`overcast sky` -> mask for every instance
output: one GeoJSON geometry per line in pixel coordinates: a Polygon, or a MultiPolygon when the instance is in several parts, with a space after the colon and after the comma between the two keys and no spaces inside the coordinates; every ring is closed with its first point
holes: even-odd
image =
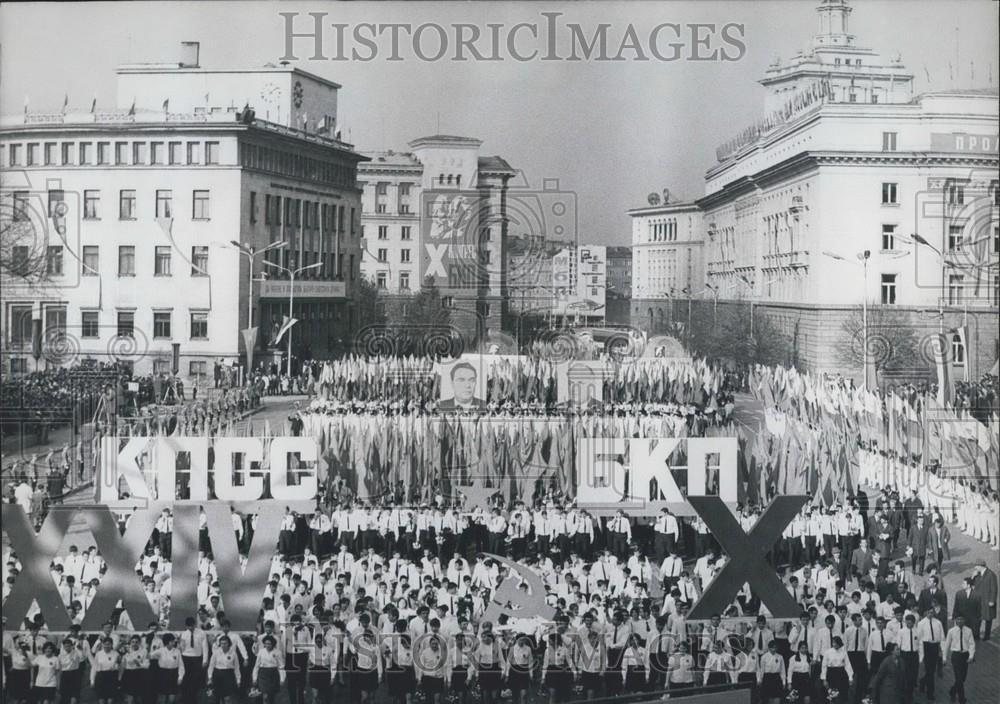
{"type": "MultiPolygon", "coordinates": [[[[404,61],[387,61],[389,41],[379,42],[380,56],[371,62],[301,60],[296,65],[342,84],[339,122],[359,150],[404,149],[408,140],[438,132],[482,138],[484,153],[501,155],[538,187],[542,178],[558,178],[562,189],[576,193],[582,242],[627,243],[630,233],[626,209],[644,204],[648,193],[666,188],[687,199],[703,193],[703,174],[714,162],[715,147],[762,115],[764,90],[756,83],[775,56],[787,57],[807,46],[817,27],[816,0],[778,2],[400,3],[93,3],[3,4],[0,8],[0,109],[4,113],[20,112],[28,95],[31,109],[59,109],[67,92],[72,106],[88,106],[96,93],[99,105],[113,106],[116,98],[114,68],[121,63],[177,60],[181,40],[200,41],[203,68],[255,66],[278,61],[284,51],[283,12],[327,11],[329,23],[473,23],[486,30],[487,23],[533,23],[544,32],[542,12],[561,11],[560,24],[579,23],[589,36],[600,23],[610,23],[611,55],[631,23],[644,43],[654,27],[665,22],[743,23],[744,56],[737,62],[647,61],[518,62],[509,57],[497,62],[420,61],[404,43],[404,61]]],[[[855,2],[850,26],[859,43],[889,56],[898,52],[915,78],[916,90],[989,85],[998,81],[998,5],[988,0],[855,2]]],[[[525,49],[540,45],[522,33],[525,49]]],[[[331,54],[337,43],[331,29],[327,36],[331,54]]]]}

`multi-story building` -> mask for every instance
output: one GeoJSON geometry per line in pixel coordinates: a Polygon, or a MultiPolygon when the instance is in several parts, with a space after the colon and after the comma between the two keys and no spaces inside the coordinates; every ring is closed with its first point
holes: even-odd
{"type": "Polygon", "coordinates": [[[951,335],[953,372],[975,378],[990,368],[997,358],[997,259],[1000,243],[997,220],[998,104],[996,91],[951,89],[912,96],[912,80],[897,56],[887,60],[857,44],[847,28],[851,8],[845,0],[824,0],[819,7],[820,29],[809,52],[770,66],[763,81],[771,114],[718,149],[718,162],[706,173],[706,193],[697,203],[704,212],[706,281],[722,300],[750,300],[757,315],[768,318],[787,339],[790,362],[815,371],[843,373],[861,381],[862,370],[844,359],[841,349],[847,318],[858,315],[862,302],[901,313],[925,340],[944,332],[951,335]]]}
{"type": "Polygon", "coordinates": [[[632,251],[630,246],[608,246],[607,251],[608,268],[607,273],[607,302],[606,322],[610,325],[628,325],[631,319],[630,308],[632,289],[632,251]]]}
{"type": "Polygon", "coordinates": [[[426,277],[432,277],[451,313],[452,324],[471,340],[482,340],[489,330],[500,330],[505,312],[506,290],[504,256],[507,231],[506,200],[508,182],[516,173],[501,156],[480,156],[481,140],[447,135],[417,138],[409,143],[410,153],[374,153],[360,171],[364,189],[362,217],[365,247],[361,270],[389,295],[418,290],[426,277]]]}
{"type": "Polygon", "coordinates": [[[675,302],[701,296],[704,280],[702,272],[703,242],[702,212],[696,203],[685,201],[660,200],[651,196],[650,200],[653,204],[628,211],[632,224],[631,323],[651,333],[664,331],[673,323],[675,302]]]}
{"type": "Polygon", "coordinates": [[[85,358],[131,362],[137,372],[178,370],[181,375],[204,375],[218,358],[236,359],[245,350],[242,330],[256,326],[257,359],[264,354],[289,311],[292,284],[287,272],[310,266],[294,280],[293,356],[326,356],[348,342],[357,321],[351,298],[360,275],[360,193],[356,177],[360,153],[328,133],[336,118],[337,84],[288,66],[226,72],[202,69],[194,57],[176,64],[126,66],[119,69],[119,106],[6,116],[0,126],[4,230],[16,233],[11,266],[4,266],[2,321],[5,367],[12,372],[50,368],[85,358]],[[18,270],[40,256],[47,260],[39,277],[22,277],[18,270]]]}

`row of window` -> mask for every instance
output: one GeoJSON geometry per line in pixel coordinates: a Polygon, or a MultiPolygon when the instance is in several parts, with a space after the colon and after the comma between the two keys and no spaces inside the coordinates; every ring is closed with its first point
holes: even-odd
{"type": "MultiPolygon", "coordinates": [[[[377,249],[377,261],[380,263],[388,263],[388,249],[382,248],[377,249]]],[[[400,250],[400,263],[411,263],[411,250],[407,248],[400,250]]]]}
{"type": "MultiPolygon", "coordinates": [[[[401,197],[407,197],[410,195],[413,184],[406,182],[402,182],[398,184],[398,195],[401,197]]],[[[376,195],[382,196],[387,195],[389,183],[387,182],[378,182],[376,185],[376,195]]]]}
{"type": "Polygon", "coordinates": [[[240,162],[243,167],[280,174],[294,178],[323,182],[345,187],[355,187],[357,173],[356,168],[331,161],[308,157],[281,150],[248,143],[240,143],[240,162]]]}
{"type": "MultiPolygon", "coordinates": [[[[118,196],[118,219],[123,220],[137,220],[139,212],[137,191],[133,189],[120,189],[118,196]]],[[[191,220],[209,220],[211,213],[211,198],[209,190],[193,190],[191,197],[191,220]]],[[[82,216],[84,220],[101,220],[101,191],[96,189],[83,190],[82,216]]],[[[47,213],[50,218],[62,218],[67,216],[70,210],[66,203],[66,192],[61,189],[49,189],[47,193],[47,213]]],[[[171,189],[156,189],[154,199],[154,213],[156,218],[174,218],[174,195],[171,189]]],[[[12,219],[17,220],[29,219],[29,204],[30,194],[26,191],[14,191],[13,196],[12,219]]]]}
{"type": "MultiPolygon", "coordinates": [[[[379,225],[377,229],[377,239],[382,240],[387,240],[389,237],[389,225],[379,225]]],[[[404,241],[408,241],[412,239],[412,226],[401,226],[400,239],[404,241]]]]}
{"type": "MultiPolygon", "coordinates": [[[[32,306],[12,306],[10,316],[10,343],[17,348],[31,343],[32,337],[32,306]]],[[[45,334],[47,341],[66,333],[67,326],[67,310],[61,307],[50,306],[45,309],[45,334]]],[[[152,338],[157,339],[173,339],[174,335],[173,310],[152,310],[152,338]]],[[[190,340],[209,340],[208,311],[190,310],[187,317],[187,332],[190,340]]],[[[82,310],[80,314],[79,337],[89,339],[101,338],[101,311],[82,310]]],[[[134,337],[136,328],[136,310],[117,310],[115,320],[114,333],[120,337],[134,337]]]]}
{"type": "Polygon", "coordinates": [[[660,241],[676,241],[678,232],[677,224],[676,220],[672,219],[664,222],[654,222],[649,224],[650,231],[649,234],[649,241],[659,242],[660,241]]]}
{"type": "MultiPolygon", "coordinates": [[[[154,275],[159,276],[173,276],[173,254],[176,248],[172,246],[154,246],[154,275]]],[[[100,272],[100,249],[98,245],[84,245],[81,250],[82,276],[98,276],[100,272]]],[[[46,273],[50,276],[62,276],[65,272],[65,248],[60,245],[53,245],[46,248],[46,273]]],[[[118,247],[118,276],[136,276],[136,247],[132,245],[123,245],[118,247]]],[[[208,276],[209,246],[193,246],[191,250],[190,263],[190,276],[208,276]]],[[[12,247],[12,271],[16,272],[28,267],[31,254],[28,246],[19,245],[12,247]]]]}
{"type": "MultiPolygon", "coordinates": [[[[961,225],[949,225],[945,252],[952,253],[961,252],[968,243],[966,242],[965,227],[961,225]]],[[[896,246],[897,224],[883,224],[881,235],[881,250],[894,250],[896,246]]],[[[1000,255],[1000,227],[994,226],[992,237],[992,255],[1000,255]]]]}
{"type": "Polygon", "coordinates": [[[215,141],[96,141],[75,142],[41,142],[11,143],[7,145],[9,166],[94,166],[199,165],[217,165],[219,161],[219,142],[215,141]]]}
{"type": "MultiPolygon", "coordinates": [[[[411,276],[409,272],[401,272],[399,275],[399,290],[406,291],[410,290],[410,286],[411,276]]],[[[387,289],[388,279],[389,273],[380,271],[376,273],[376,282],[377,288],[384,290],[387,289]]]]}
{"type": "MultiPolygon", "coordinates": [[[[948,181],[944,188],[945,204],[952,206],[960,206],[966,204],[966,190],[965,183],[956,181],[948,181]]],[[[900,204],[898,183],[892,182],[882,182],[881,187],[881,204],[886,205],[896,205],[900,204]]],[[[997,181],[992,181],[989,187],[988,196],[993,207],[1000,207],[1000,186],[997,181]]],[[[893,145],[896,143],[893,138],[893,145]]]]}
{"type": "MultiPolygon", "coordinates": [[[[349,225],[352,236],[356,227],[356,208],[345,205],[325,204],[319,202],[268,194],[264,195],[264,225],[284,225],[289,228],[320,229],[341,233],[345,231],[345,225],[349,225]]],[[[250,192],[249,209],[250,223],[254,225],[257,221],[257,192],[250,192]]]]}

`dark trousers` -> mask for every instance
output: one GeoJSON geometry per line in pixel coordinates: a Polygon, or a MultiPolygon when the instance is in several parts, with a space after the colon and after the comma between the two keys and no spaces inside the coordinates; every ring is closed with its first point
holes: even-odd
{"type": "Polygon", "coordinates": [[[968,671],[968,660],[969,654],[966,652],[953,652],[951,655],[951,662],[955,680],[953,685],[948,692],[952,696],[956,696],[961,704],[965,704],[966,700],[964,685],[968,671]]]}
{"type": "Polygon", "coordinates": [[[941,655],[940,644],[937,643],[923,642],[924,656],[923,660],[924,668],[924,675],[920,682],[920,687],[921,691],[925,691],[930,697],[934,696],[935,675],[939,666],[941,655]]]}
{"type": "Polygon", "coordinates": [[[854,694],[851,701],[856,703],[861,701],[867,692],[868,680],[868,667],[866,655],[864,651],[848,651],[848,657],[854,673],[854,694]]]}
{"type": "Polygon", "coordinates": [[[992,623],[993,619],[986,619],[984,623],[985,623],[984,632],[983,636],[984,640],[990,640],[991,636],[992,623]]]}
{"type": "Polygon", "coordinates": [[[199,691],[203,684],[203,669],[201,657],[183,657],[185,673],[180,686],[181,701],[185,704],[193,704],[197,703],[199,691]]]}
{"type": "Polygon", "coordinates": [[[904,699],[907,701],[913,701],[915,688],[917,684],[919,665],[919,656],[917,652],[913,651],[901,652],[901,656],[904,672],[904,699]]]}

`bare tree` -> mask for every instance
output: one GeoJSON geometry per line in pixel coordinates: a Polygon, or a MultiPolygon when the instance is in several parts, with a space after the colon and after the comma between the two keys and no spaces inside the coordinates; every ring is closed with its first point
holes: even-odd
{"type": "Polygon", "coordinates": [[[15,286],[33,286],[49,282],[51,278],[50,266],[48,258],[48,240],[44,231],[44,220],[33,217],[29,205],[15,195],[13,201],[4,203],[4,207],[0,211],[0,276],[5,284],[15,286]]]}
{"type": "MultiPolygon", "coordinates": [[[[868,361],[878,381],[886,371],[914,370],[921,364],[917,336],[912,323],[904,313],[889,306],[881,305],[869,305],[867,315],[867,331],[868,361]]],[[[837,350],[842,363],[861,370],[865,361],[865,330],[862,310],[859,306],[843,322],[837,350]]]]}

